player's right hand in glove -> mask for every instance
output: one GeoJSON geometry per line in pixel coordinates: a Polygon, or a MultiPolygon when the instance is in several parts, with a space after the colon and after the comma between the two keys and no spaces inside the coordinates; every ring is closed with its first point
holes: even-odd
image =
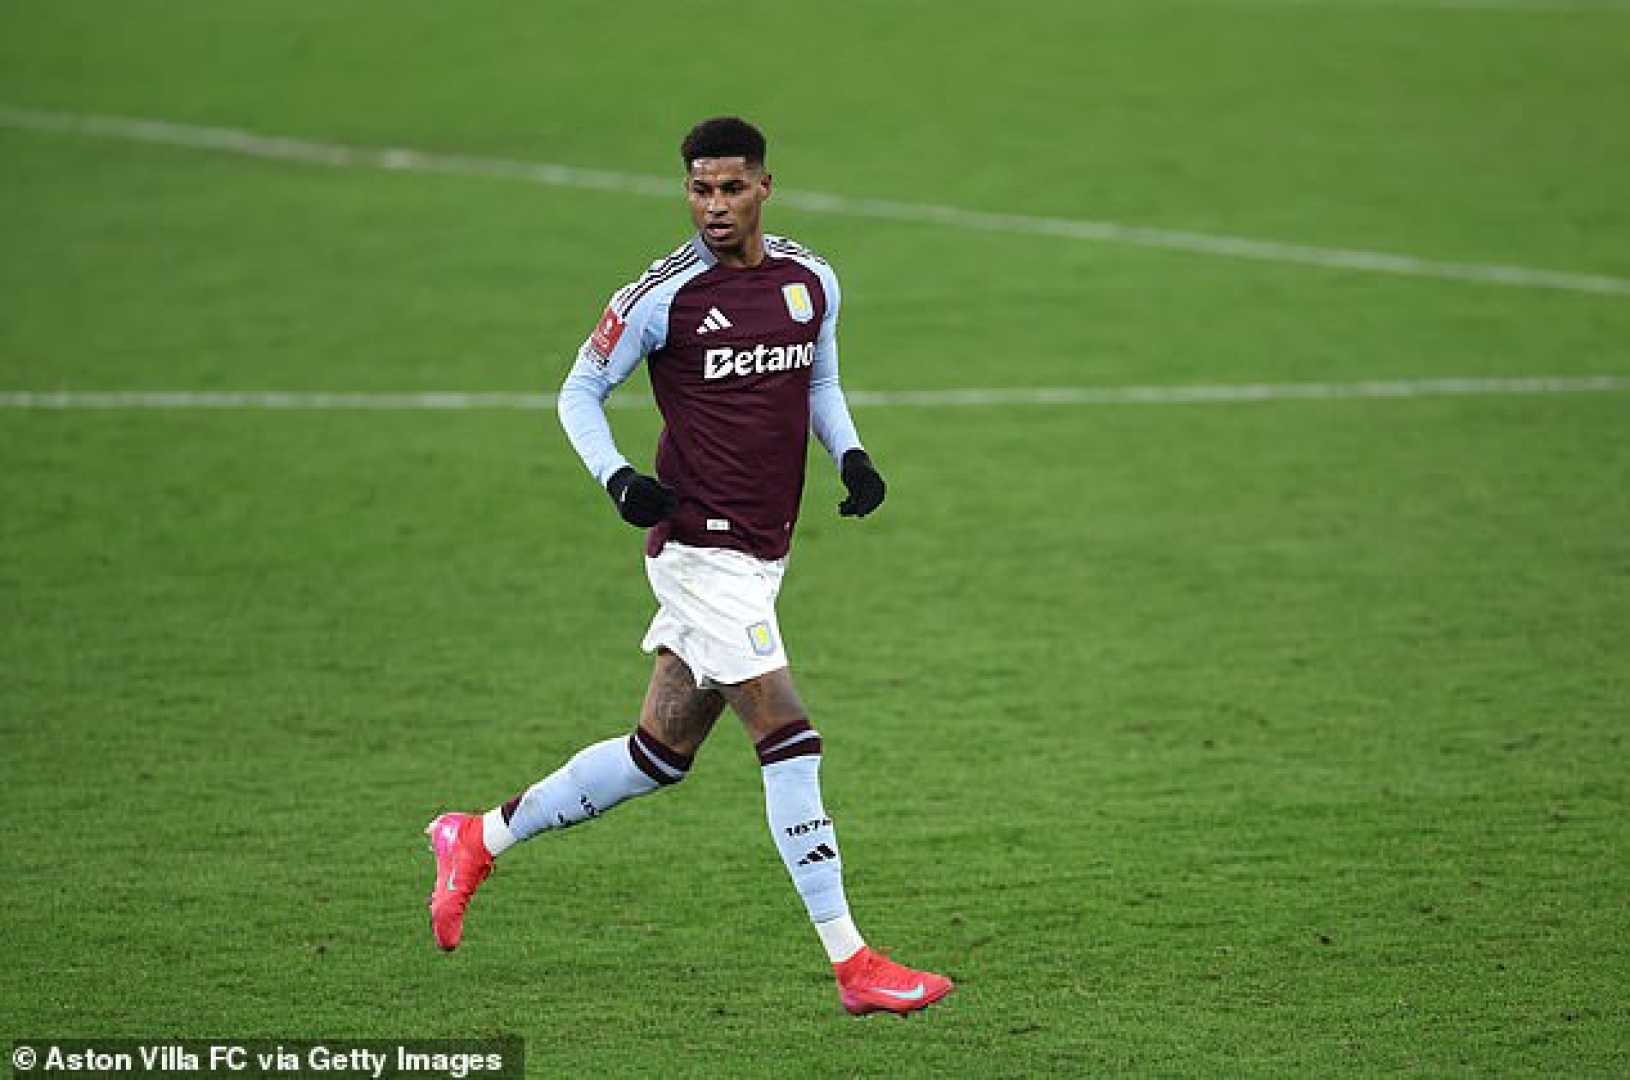
{"type": "Polygon", "coordinates": [[[884,500],[887,486],[864,450],[857,447],[847,451],[842,458],[841,478],[849,495],[838,506],[839,515],[863,517],[875,510],[884,500]]]}
{"type": "Polygon", "coordinates": [[[677,496],[675,492],[655,478],[641,474],[630,466],[623,466],[607,481],[606,488],[622,518],[630,524],[644,528],[652,527],[673,513],[677,506],[677,496]]]}

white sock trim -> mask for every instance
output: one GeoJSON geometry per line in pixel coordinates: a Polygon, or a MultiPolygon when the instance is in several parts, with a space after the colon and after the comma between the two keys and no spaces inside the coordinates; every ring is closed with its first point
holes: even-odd
{"type": "Polygon", "coordinates": [[[844,915],[834,919],[813,924],[832,963],[837,964],[847,960],[866,945],[850,915],[844,915]]]}
{"type": "Polygon", "coordinates": [[[517,843],[517,839],[504,820],[501,808],[496,807],[483,814],[483,839],[488,852],[495,858],[517,843]]]}

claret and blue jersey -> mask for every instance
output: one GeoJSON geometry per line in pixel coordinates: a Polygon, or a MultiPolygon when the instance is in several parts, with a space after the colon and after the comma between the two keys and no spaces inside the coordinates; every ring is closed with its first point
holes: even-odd
{"type": "Polygon", "coordinates": [[[601,407],[605,397],[645,360],[664,425],[655,456],[656,475],[680,495],[677,512],[650,532],[647,551],[653,555],[669,539],[696,546],[734,548],[768,560],[782,557],[788,551],[803,489],[807,436],[812,429],[835,461],[860,444],[838,381],[837,322],[841,299],[836,275],[825,261],[789,239],[765,236],[763,260],[755,267],[722,266],[697,236],[614,294],[597,327],[581,349],[559,397],[562,422],[586,466],[602,484],[628,461],[617,450],[601,407]]]}

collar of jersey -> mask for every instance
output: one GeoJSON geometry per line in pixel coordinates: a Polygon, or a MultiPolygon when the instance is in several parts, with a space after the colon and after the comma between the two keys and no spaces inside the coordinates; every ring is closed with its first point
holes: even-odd
{"type": "MultiPolygon", "coordinates": [[[[717,258],[705,242],[699,231],[691,237],[690,245],[696,251],[703,263],[710,268],[718,264],[717,258]]],[[[761,269],[772,257],[763,238],[761,236],[761,249],[765,257],[765,262],[761,262],[758,267],[734,268],[730,269],[761,269]]]]}

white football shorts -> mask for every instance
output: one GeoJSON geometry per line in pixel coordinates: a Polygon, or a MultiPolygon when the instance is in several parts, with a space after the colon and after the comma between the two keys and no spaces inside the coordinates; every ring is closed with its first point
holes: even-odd
{"type": "Polygon", "coordinates": [[[646,557],[647,576],[660,606],[640,647],[649,654],[665,646],[688,664],[700,688],[738,684],[788,665],[774,606],[786,567],[786,559],[766,561],[736,550],[690,546],[668,541],[656,558],[646,557]]]}

